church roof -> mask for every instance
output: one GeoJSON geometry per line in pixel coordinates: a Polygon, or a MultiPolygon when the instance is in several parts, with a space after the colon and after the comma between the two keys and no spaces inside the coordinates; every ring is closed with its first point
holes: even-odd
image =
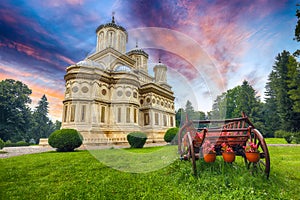
{"type": "Polygon", "coordinates": [[[126,54],[130,56],[130,55],[134,54],[143,55],[148,58],[149,56],[144,50],[140,49],[134,49],[130,51],[126,53],[126,54]]]}
{"type": "Polygon", "coordinates": [[[112,17],[112,21],[108,23],[100,25],[96,30],[96,33],[103,28],[110,27],[124,31],[126,34],[127,36],[127,32],[125,28],[121,26],[116,24],[114,18],[115,17],[112,17]]]}

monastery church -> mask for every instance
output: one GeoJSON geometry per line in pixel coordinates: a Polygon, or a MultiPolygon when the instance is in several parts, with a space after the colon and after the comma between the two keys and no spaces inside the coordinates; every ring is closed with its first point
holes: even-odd
{"type": "Polygon", "coordinates": [[[131,132],[138,131],[145,132],[148,136],[147,142],[158,142],[162,141],[166,130],[175,126],[174,94],[167,82],[167,66],[161,63],[157,63],[154,67],[154,78],[148,74],[148,59],[149,55],[142,49],[136,48],[126,53],[126,45],[128,41],[128,34],[125,28],[116,24],[113,16],[111,23],[101,25],[96,29],[97,41],[95,53],[88,56],[83,60],[73,65],[67,67],[65,77],[65,97],[63,103],[63,107],[62,128],[73,128],[78,130],[84,137],[83,144],[97,144],[118,143],[127,142],[126,135],[131,132]]]}

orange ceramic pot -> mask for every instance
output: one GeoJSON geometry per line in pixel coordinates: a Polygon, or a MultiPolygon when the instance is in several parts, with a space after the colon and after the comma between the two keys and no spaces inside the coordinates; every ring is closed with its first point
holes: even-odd
{"type": "Polygon", "coordinates": [[[248,161],[251,162],[255,163],[259,161],[260,157],[260,153],[256,152],[246,152],[245,154],[248,161]]]}
{"type": "Polygon", "coordinates": [[[208,154],[204,154],[204,161],[208,163],[215,162],[216,158],[216,153],[206,153],[208,154]]]}
{"type": "Polygon", "coordinates": [[[223,151],[222,156],[225,162],[230,163],[234,162],[235,160],[235,153],[233,152],[224,152],[223,151]]]}

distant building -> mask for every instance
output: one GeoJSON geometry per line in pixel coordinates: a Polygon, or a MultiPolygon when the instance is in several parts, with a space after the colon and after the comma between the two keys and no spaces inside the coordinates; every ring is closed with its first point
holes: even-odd
{"type": "Polygon", "coordinates": [[[164,134],[167,129],[175,126],[174,94],[167,82],[167,68],[164,64],[158,63],[154,68],[154,78],[148,74],[148,54],[141,49],[136,48],[126,53],[126,46],[128,39],[128,33],[123,27],[116,24],[113,18],[111,23],[100,25],[96,30],[97,37],[96,52],[74,65],[67,67],[65,78],[66,83],[65,98],[63,102],[63,111],[62,128],[73,128],[78,130],[83,135],[85,144],[93,144],[126,142],[126,135],[131,132],[136,131],[141,131],[147,133],[148,137],[148,142],[154,142],[163,141],[164,134]]]}

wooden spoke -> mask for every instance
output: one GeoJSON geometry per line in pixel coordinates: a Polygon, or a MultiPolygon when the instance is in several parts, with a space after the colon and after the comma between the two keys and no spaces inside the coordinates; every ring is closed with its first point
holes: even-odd
{"type": "Polygon", "coordinates": [[[255,139],[257,140],[253,141],[260,147],[260,151],[262,151],[260,154],[260,158],[259,162],[258,162],[253,165],[257,167],[264,173],[268,179],[269,176],[270,170],[270,158],[267,146],[265,141],[261,133],[256,129],[254,129],[253,132],[255,135],[255,139]]]}
{"type": "MultiPolygon", "coordinates": [[[[178,153],[180,153],[181,159],[188,160],[192,160],[192,168],[195,176],[197,173],[196,161],[200,156],[203,142],[207,141],[213,144],[217,153],[217,155],[221,155],[221,144],[225,143],[231,146],[236,155],[243,157],[247,168],[253,167],[254,170],[263,173],[268,179],[270,172],[270,158],[267,146],[265,141],[261,133],[256,129],[247,116],[243,112],[242,118],[238,118],[221,120],[197,120],[189,121],[187,116],[185,124],[181,128],[178,135],[178,153]],[[246,156],[245,150],[243,148],[247,141],[250,141],[257,145],[260,152],[259,155],[259,162],[257,157],[251,160],[253,162],[248,162],[246,156]]],[[[250,159],[248,153],[247,154],[248,159],[250,159]]]]}
{"type": "Polygon", "coordinates": [[[193,170],[194,175],[197,175],[196,162],[195,152],[194,150],[192,136],[191,138],[190,132],[187,132],[187,136],[189,143],[189,152],[191,156],[192,160],[192,164],[193,170]]]}

